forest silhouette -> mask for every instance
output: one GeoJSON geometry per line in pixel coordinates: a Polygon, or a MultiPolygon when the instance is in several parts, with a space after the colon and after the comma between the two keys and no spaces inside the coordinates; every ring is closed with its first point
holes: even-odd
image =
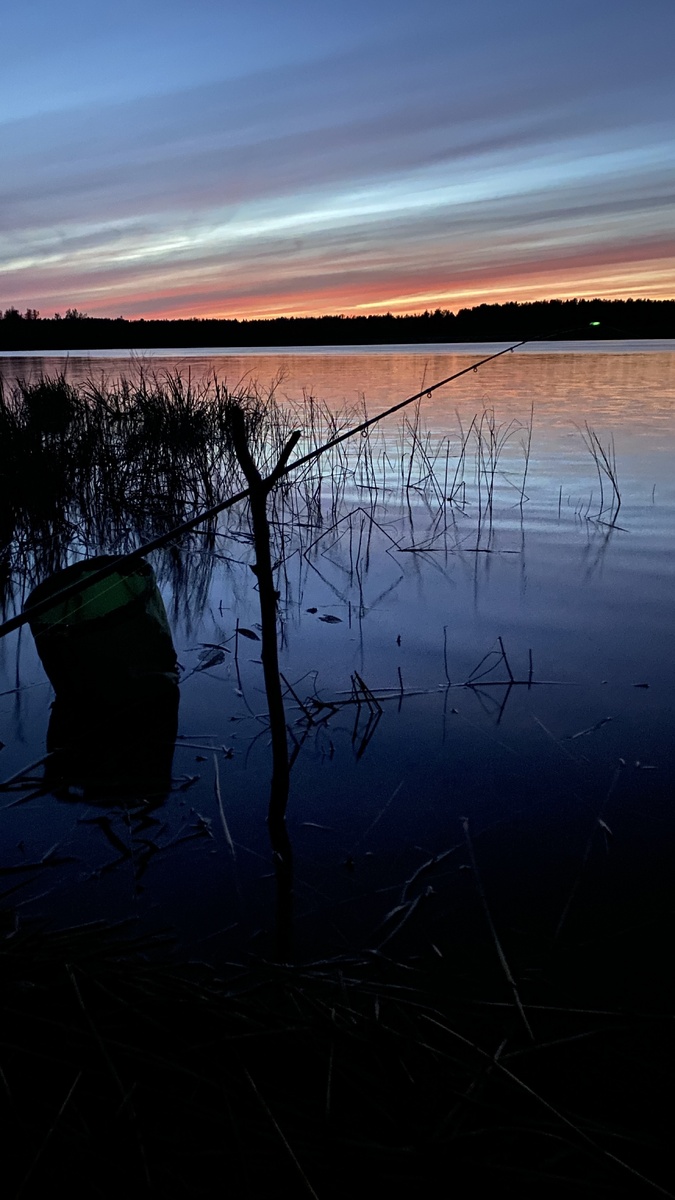
{"type": "Polygon", "coordinates": [[[574,339],[665,339],[675,337],[675,299],[661,300],[642,299],[610,300],[597,298],[482,305],[453,312],[444,308],[415,314],[334,315],[246,320],[222,318],[132,319],[91,317],[74,307],[62,316],[42,317],[36,309],[6,308],[0,317],[0,352],[18,351],[200,347],[226,348],[319,345],[385,345],[509,341],[563,337],[574,339]]]}

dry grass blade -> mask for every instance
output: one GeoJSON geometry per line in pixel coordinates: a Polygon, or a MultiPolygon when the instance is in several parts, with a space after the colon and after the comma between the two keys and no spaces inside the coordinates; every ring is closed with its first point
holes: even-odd
{"type": "Polygon", "coordinates": [[[602,1147],[569,1118],[562,1113],[535,1090],[506,1067],[494,1056],[485,1051],[462,1035],[426,1013],[421,1013],[422,1017],[469,1047],[481,1057],[495,1064],[499,1072],[505,1076],[575,1134],[583,1142],[597,1154],[608,1160],[669,1200],[675,1200],[675,1194],[662,1187],[626,1162],[602,1147]]]}
{"type": "Polygon", "coordinates": [[[573,883],[556,928],[554,936],[554,941],[560,936],[578,891],[591,851],[596,832],[598,826],[602,827],[604,823],[603,818],[610,800],[614,793],[619,781],[624,764],[621,759],[615,769],[607,792],[603,800],[592,827],[573,883]]]}
{"type": "Polygon", "coordinates": [[[72,966],[67,964],[66,970],[71,982],[80,1008],[87,1024],[99,1049],[116,1087],[120,1095],[120,1112],[126,1109],[133,1125],[135,1138],[146,1186],[150,1188],[151,1182],[147,1159],[136,1120],[136,1116],[131,1099],[131,1090],[127,1090],[123,1083],[101,1035],[86,1006],[72,966]]]}
{"type": "MultiPolygon", "coordinates": [[[[28,764],[0,783],[0,791],[6,790],[13,784],[22,779],[38,767],[43,765],[48,759],[52,757],[52,753],[50,752],[28,764]]],[[[25,786],[32,787],[35,781],[31,779],[25,786]]]]}
{"type": "Polygon", "coordinates": [[[388,800],[372,821],[358,840],[354,844],[349,852],[349,857],[353,856],[354,852],[365,840],[386,813],[393,802],[401,790],[405,781],[401,780],[390,796],[388,800]]]}
{"type": "Polygon", "coordinates": [[[15,1195],[15,1200],[20,1200],[37,1167],[43,1156],[48,1144],[54,1133],[61,1119],[82,1076],[83,1072],[79,1070],[66,1095],[31,1164],[15,1195]]]}
{"type": "Polygon", "coordinates": [[[297,1170],[307,1191],[315,1200],[319,1199],[296,1155],[286,1137],[256,1085],[248,1070],[244,1067],[244,1074],[256,1098],[270,1121],[297,1170]]]}
{"type": "Polygon", "coordinates": [[[409,901],[404,904],[400,904],[390,911],[384,919],[383,924],[385,923],[392,917],[403,911],[403,915],[394,927],[379,943],[374,949],[378,952],[393,939],[407,923],[417,908],[420,902],[420,896],[416,896],[413,900],[409,901]]]}
{"type": "Polygon", "coordinates": [[[492,917],[480,876],[471,837],[469,830],[469,822],[467,818],[462,818],[462,825],[476,885],[479,894],[501,967],[512,991],[517,1009],[530,1040],[535,1041],[535,1037],[525,1012],[516,983],[501,945],[492,917]]]}
{"type": "Polygon", "coordinates": [[[236,862],[236,854],[234,844],[229,829],[224,810],[221,791],[218,758],[214,752],[213,756],[214,770],[214,790],[220,818],[228,847],[233,858],[236,862]]]}

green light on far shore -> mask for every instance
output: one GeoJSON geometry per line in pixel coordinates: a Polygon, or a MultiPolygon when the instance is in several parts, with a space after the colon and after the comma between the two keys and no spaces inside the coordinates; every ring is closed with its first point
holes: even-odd
{"type": "Polygon", "coordinates": [[[601,323],[598,321],[594,321],[589,323],[592,326],[599,326],[601,323]]]}

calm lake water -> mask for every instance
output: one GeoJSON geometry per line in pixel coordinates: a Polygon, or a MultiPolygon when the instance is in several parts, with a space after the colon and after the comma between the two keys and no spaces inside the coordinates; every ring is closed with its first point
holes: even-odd
{"type": "MultiPolygon", "coordinates": [[[[364,700],[311,724],[290,692],[287,714],[297,748],[287,823],[294,854],[293,936],[302,953],[327,953],[358,943],[440,938],[469,900],[466,820],[499,917],[543,936],[594,898],[596,913],[618,904],[646,913],[669,893],[675,816],[672,808],[675,557],[675,342],[533,345],[473,371],[421,401],[418,424],[411,408],[349,446],[351,475],[338,503],[325,480],[321,528],[293,534],[280,574],[282,670],[297,697],[339,701],[349,696],[355,672],[381,700],[381,712],[364,700]],[[588,440],[592,429],[615,466],[621,505],[605,475],[603,496],[588,440]],[[462,688],[485,656],[483,688],[462,688]],[[405,923],[397,934],[390,912],[400,904],[405,923]]],[[[173,790],[147,826],[123,809],[10,792],[3,796],[3,882],[23,913],[62,922],[141,916],[147,928],[173,930],[195,954],[209,958],[268,946],[277,915],[273,863],[265,821],[270,763],[258,645],[252,639],[202,671],[204,646],[232,646],[236,622],[255,633],[259,619],[247,543],[238,522],[222,528],[222,555],[199,568],[196,540],[185,547],[188,593],[174,594],[157,562],[183,675],[173,790]]],[[[430,347],[232,352],[209,350],[138,356],[14,356],[0,359],[5,380],[61,372],[74,382],[147,372],[216,375],[233,390],[256,383],[293,409],[311,395],[334,412],[371,414],[468,366],[496,347],[430,347]]],[[[27,629],[0,641],[0,761],[4,780],[43,755],[52,696],[27,629]]]]}

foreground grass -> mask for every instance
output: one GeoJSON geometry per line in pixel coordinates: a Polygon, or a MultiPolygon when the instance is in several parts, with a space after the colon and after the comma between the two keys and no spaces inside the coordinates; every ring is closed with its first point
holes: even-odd
{"type": "Polygon", "coordinates": [[[317,1196],[329,1200],[376,1188],[379,1195],[469,1195],[481,1184],[510,1195],[603,1196],[668,1194],[668,1120],[656,1082],[667,1046],[669,1020],[631,1006],[606,1008],[596,986],[593,1006],[578,1004],[579,996],[603,971],[564,953],[526,1008],[535,1036],[531,1040],[513,1004],[491,988],[486,962],[452,963],[443,945],[400,962],[376,952],[293,966],[254,960],[214,967],[176,962],[161,938],[135,943],[129,929],[86,926],[60,933],[10,926],[2,944],[2,1118],[7,1147],[3,1163],[6,1196],[39,1196],[59,1182],[76,1196],[212,1195],[215,1180],[233,1197],[317,1196]],[[576,964],[575,985],[567,977],[576,964]]]}

